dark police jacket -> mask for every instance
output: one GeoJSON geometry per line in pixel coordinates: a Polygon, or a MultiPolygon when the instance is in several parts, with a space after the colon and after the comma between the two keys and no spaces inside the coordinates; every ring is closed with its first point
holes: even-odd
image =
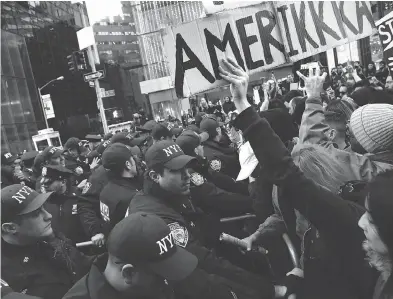
{"type": "Polygon", "coordinates": [[[131,200],[138,191],[138,190],[142,189],[138,182],[137,178],[112,178],[106,186],[102,189],[100,196],[100,210],[102,219],[108,224],[106,228],[106,232],[109,233],[112,228],[120,221],[124,218],[128,208],[131,200]]]}
{"type": "Polygon", "coordinates": [[[75,243],[84,242],[90,239],[84,232],[82,226],[78,213],[78,203],[81,198],[72,194],[53,194],[50,198],[45,204],[45,208],[52,216],[52,227],[54,231],[59,232],[63,234],[69,239],[75,243]]]}
{"type": "Polygon", "coordinates": [[[103,233],[104,229],[103,226],[105,224],[100,215],[100,204],[99,197],[101,192],[105,186],[109,181],[109,174],[107,170],[101,165],[96,169],[95,169],[89,178],[88,181],[82,191],[81,197],[78,206],[78,213],[84,230],[86,234],[90,237],[92,237],[99,233],[103,233]]]}
{"type": "Polygon", "coordinates": [[[228,147],[218,142],[211,140],[209,140],[203,143],[204,152],[204,156],[208,159],[210,168],[215,171],[220,172],[229,176],[232,178],[236,179],[239,173],[240,169],[240,165],[239,161],[238,154],[234,148],[228,147]]]}
{"type": "Polygon", "coordinates": [[[1,255],[2,259],[1,267],[2,277],[14,291],[24,293],[46,299],[57,299],[62,297],[72,286],[77,281],[86,274],[91,264],[91,260],[82,254],[63,236],[59,234],[57,240],[63,243],[67,250],[69,259],[68,262],[47,242],[41,242],[28,246],[20,246],[8,244],[3,239],[1,244],[2,248],[1,255]]]}
{"type": "Polygon", "coordinates": [[[219,298],[272,298],[274,295],[274,289],[273,284],[262,277],[250,273],[218,257],[204,246],[206,230],[214,231],[216,228],[214,223],[209,227],[209,219],[205,219],[204,214],[194,206],[188,197],[170,193],[162,189],[156,183],[151,183],[144,186],[145,191],[138,192],[130,203],[129,213],[141,211],[158,215],[167,223],[173,234],[176,244],[186,249],[198,258],[198,269],[202,270],[209,274],[209,281],[211,285],[211,292],[225,281],[228,291],[226,297],[219,298]]]}
{"type": "MultiPolygon", "coordinates": [[[[88,274],[82,278],[64,295],[63,299],[138,299],[140,298],[128,297],[123,295],[114,289],[107,281],[103,273],[107,264],[108,256],[107,254],[103,254],[96,259],[93,264],[88,274]]],[[[162,290],[162,296],[155,298],[158,299],[169,299],[173,298],[173,293],[170,287],[166,287],[168,288],[162,290]]]]}

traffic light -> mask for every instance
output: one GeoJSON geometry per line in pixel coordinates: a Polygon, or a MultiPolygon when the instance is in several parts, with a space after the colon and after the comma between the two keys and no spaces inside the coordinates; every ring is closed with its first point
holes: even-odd
{"type": "Polygon", "coordinates": [[[76,67],[74,54],[73,52],[72,54],[67,56],[67,62],[69,71],[74,72],[76,69],[76,67]]]}
{"type": "Polygon", "coordinates": [[[75,57],[75,61],[77,68],[79,71],[83,71],[88,70],[88,59],[87,54],[85,50],[81,50],[81,51],[74,52],[75,57]]]}

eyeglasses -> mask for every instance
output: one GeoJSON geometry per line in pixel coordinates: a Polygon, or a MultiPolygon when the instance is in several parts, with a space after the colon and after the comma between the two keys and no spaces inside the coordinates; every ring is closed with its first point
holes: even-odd
{"type": "Polygon", "coordinates": [[[347,94],[347,92],[340,91],[339,94],[347,94]]]}

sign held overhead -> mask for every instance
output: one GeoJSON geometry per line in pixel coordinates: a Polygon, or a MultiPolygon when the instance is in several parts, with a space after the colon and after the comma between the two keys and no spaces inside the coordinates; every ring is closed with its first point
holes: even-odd
{"type": "Polygon", "coordinates": [[[369,2],[364,1],[356,2],[267,2],[226,11],[174,27],[168,28],[163,37],[165,51],[171,74],[171,79],[174,84],[177,96],[180,98],[210,90],[228,84],[220,77],[218,69],[220,59],[227,57],[233,57],[241,67],[251,75],[258,72],[276,67],[289,61],[293,62],[316,54],[345,43],[359,39],[372,34],[374,25],[369,2]]]}
{"type": "Polygon", "coordinates": [[[388,62],[388,66],[390,70],[391,75],[392,74],[393,68],[393,16],[393,12],[390,12],[389,14],[385,16],[381,19],[376,22],[376,24],[379,34],[380,38],[383,48],[384,59],[388,62]]]}

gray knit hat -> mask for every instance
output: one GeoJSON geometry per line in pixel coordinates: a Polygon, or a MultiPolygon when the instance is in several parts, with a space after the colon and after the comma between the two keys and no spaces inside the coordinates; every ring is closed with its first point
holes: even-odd
{"type": "Polygon", "coordinates": [[[370,153],[377,153],[382,151],[391,150],[393,151],[393,105],[387,104],[369,104],[361,107],[354,111],[350,120],[350,126],[355,137],[365,150],[370,153]]]}

